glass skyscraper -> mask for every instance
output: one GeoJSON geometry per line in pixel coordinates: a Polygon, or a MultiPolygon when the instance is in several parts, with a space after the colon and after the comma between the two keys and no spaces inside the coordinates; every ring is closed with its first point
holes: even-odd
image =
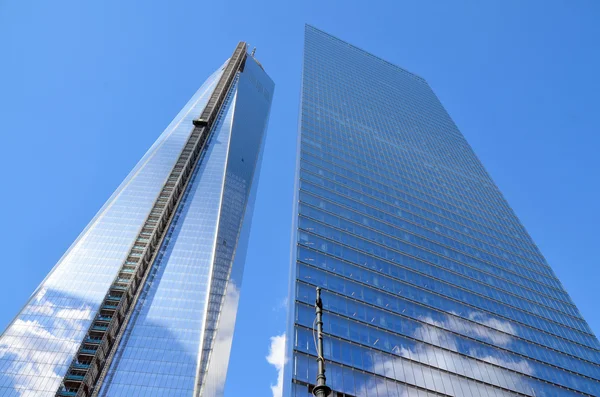
{"type": "Polygon", "coordinates": [[[313,332],[315,287],[321,287],[324,309],[324,354],[327,364],[327,381],[336,396],[419,396],[514,397],[600,396],[600,344],[529,235],[424,79],[307,25],[305,38],[299,145],[296,232],[293,248],[288,351],[284,387],[284,396],[307,397],[314,386],[317,366],[313,332]]]}
{"type": "Polygon", "coordinates": [[[56,265],[0,338],[0,396],[221,396],[227,367],[261,159],[274,85],[259,63],[247,51],[246,43],[240,43],[230,59],[205,82],[165,130],[56,265]]]}

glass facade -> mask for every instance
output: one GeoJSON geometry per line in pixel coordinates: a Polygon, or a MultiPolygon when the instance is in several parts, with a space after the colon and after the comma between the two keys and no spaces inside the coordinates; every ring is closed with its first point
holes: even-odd
{"type": "MultiPolygon", "coordinates": [[[[99,392],[99,396],[191,396],[195,395],[216,396],[222,394],[233,330],[264,140],[274,85],[259,63],[248,55],[243,68],[235,78],[176,211],[147,278],[99,392]]],[[[223,72],[223,66],[207,80],[175,118],[61,259],[0,337],[0,396],[55,396],[78,348],[160,192],[194,128],[192,121],[200,116],[223,72]]]]}
{"type": "Polygon", "coordinates": [[[324,354],[327,364],[328,385],[340,396],[475,396],[600,396],[600,343],[569,297],[564,288],[427,83],[423,79],[308,25],[305,38],[297,181],[296,214],[292,252],[291,306],[284,396],[307,397],[316,377],[316,355],[313,334],[315,287],[321,287],[324,307],[324,354]]]}

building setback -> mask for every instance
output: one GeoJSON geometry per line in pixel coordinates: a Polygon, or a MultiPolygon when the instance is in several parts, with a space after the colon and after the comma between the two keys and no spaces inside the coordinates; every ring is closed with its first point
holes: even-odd
{"type": "Polygon", "coordinates": [[[247,44],[240,43],[230,59],[207,80],[165,130],[56,265],[0,338],[0,396],[215,396],[222,395],[259,172],[274,84],[254,57],[247,54],[247,44]]]}
{"type": "Polygon", "coordinates": [[[600,396],[600,344],[533,241],[424,79],[308,25],[305,35],[300,125],[296,221],[292,250],[291,311],[288,327],[288,361],[285,368],[284,396],[309,397],[316,378],[316,355],[313,336],[315,288],[321,286],[324,309],[324,356],[327,362],[327,379],[334,396],[459,396],[476,397],[533,396],[600,396]]]}

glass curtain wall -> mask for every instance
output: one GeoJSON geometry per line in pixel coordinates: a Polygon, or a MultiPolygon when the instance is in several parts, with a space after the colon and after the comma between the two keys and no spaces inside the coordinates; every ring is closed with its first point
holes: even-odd
{"type": "Polygon", "coordinates": [[[540,252],[426,81],[422,78],[308,25],[305,32],[298,166],[297,213],[293,250],[288,349],[289,358],[285,371],[285,396],[308,397],[316,376],[316,355],[313,336],[315,286],[323,288],[325,348],[328,383],[339,396],[469,396],[548,396],[600,396],[600,344],[540,252]]]}
{"type": "MultiPolygon", "coordinates": [[[[221,395],[226,374],[258,176],[274,86],[273,82],[255,59],[248,55],[230,90],[201,157],[151,269],[148,278],[99,392],[99,396],[132,396],[137,395],[168,396],[221,395]]],[[[200,116],[221,76],[225,64],[206,81],[148,151],[53,269],[0,338],[0,397],[17,396],[55,396],[65,374],[98,309],[193,129],[193,121],[200,116]]]]}

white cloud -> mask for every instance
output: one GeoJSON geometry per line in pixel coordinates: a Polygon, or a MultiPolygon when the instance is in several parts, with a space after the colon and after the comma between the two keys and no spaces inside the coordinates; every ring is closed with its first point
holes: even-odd
{"type": "Polygon", "coordinates": [[[273,311],[277,311],[287,309],[288,303],[288,298],[287,296],[279,300],[273,308],[273,311]]]}
{"type": "MultiPolygon", "coordinates": [[[[437,327],[420,326],[414,330],[413,335],[417,340],[421,340],[430,344],[419,344],[411,349],[403,346],[394,346],[391,352],[398,356],[427,364],[429,359],[434,358],[439,367],[460,374],[463,368],[472,368],[469,372],[461,373],[469,378],[485,380],[475,374],[497,373],[497,379],[508,379],[515,384],[516,390],[526,385],[526,380],[521,376],[503,369],[508,368],[529,375],[534,375],[534,370],[527,360],[514,358],[506,360],[501,356],[497,357],[488,355],[488,350],[483,351],[473,348],[466,352],[462,351],[476,360],[456,354],[460,350],[454,336],[440,329],[453,329],[452,322],[449,315],[444,320],[437,321],[430,317],[421,317],[420,320],[437,327]],[[446,354],[442,352],[442,345],[453,353],[446,354]],[[453,358],[450,360],[445,359],[449,354],[453,358]],[[498,367],[490,365],[495,363],[498,367]]],[[[482,323],[494,328],[499,329],[507,333],[517,334],[510,323],[487,317],[482,313],[475,312],[468,315],[469,319],[482,323]]],[[[498,345],[505,346],[509,344],[513,338],[509,335],[504,335],[498,332],[487,333],[481,326],[474,326],[468,331],[491,341],[498,345]]],[[[396,363],[397,359],[384,357],[383,361],[374,365],[374,372],[382,374],[393,373],[395,369],[404,367],[401,362],[396,363]]]]}
{"type": "Polygon", "coordinates": [[[271,343],[269,349],[269,353],[266,359],[269,363],[275,367],[278,372],[277,383],[276,385],[271,385],[271,389],[274,397],[281,397],[283,390],[283,370],[285,362],[285,346],[286,338],[285,333],[270,338],[271,343]]]}
{"type": "Polygon", "coordinates": [[[467,317],[471,320],[480,323],[490,328],[501,331],[504,333],[492,332],[480,327],[472,327],[471,330],[478,336],[490,339],[492,343],[502,346],[508,346],[512,341],[512,337],[509,335],[517,335],[517,333],[513,326],[509,323],[486,315],[486,314],[478,312],[471,312],[467,317]]]}
{"type": "Polygon", "coordinates": [[[0,385],[3,380],[8,379],[20,396],[25,397],[38,395],[40,382],[46,382],[46,389],[58,389],[63,374],[64,366],[69,364],[87,328],[87,324],[93,315],[90,306],[83,305],[79,308],[61,309],[46,296],[46,290],[41,290],[31,303],[23,312],[7,329],[0,339],[0,364],[6,365],[6,373],[0,373],[0,385]]]}
{"type": "Polygon", "coordinates": [[[215,396],[223,395],[225,385],[221,377],[216,375],[227,373],[232,341],[234,334],[235,324],[240,293],[238,288],[234,283],[230,282],[227,287],[226,295],[222,304],[222,307],[218,322],[218,330],[216,334],[210,359],[207,369],[208,372],[204,379],[202,395],[215,396]]]}

